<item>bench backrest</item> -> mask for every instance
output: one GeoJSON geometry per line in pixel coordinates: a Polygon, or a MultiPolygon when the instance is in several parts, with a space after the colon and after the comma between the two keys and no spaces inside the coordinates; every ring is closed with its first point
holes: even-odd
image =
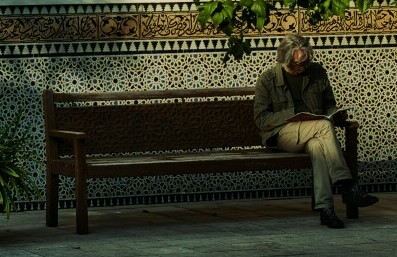
{"type": "MultiPolygon", "coordinates": [[[[253,119],[253,88],[233,88],[231,89],[210,89],[131,92],[94,93],[78,94],[54,93],[48,90],[44,91],[44,97],[46,130],[55,129],[85,132],[88,136],[86,144],[88,154],[99,153],[113,153],[176,150],[257,146],[261,145],[260,136],[253,119]],[[211,96],[209,101],[203,101],[202,97],[211,96]]],[[[60,144],[58,149],[61,154],[71,154],[71,145],[65,142],[65,144],[60,144]]]]}

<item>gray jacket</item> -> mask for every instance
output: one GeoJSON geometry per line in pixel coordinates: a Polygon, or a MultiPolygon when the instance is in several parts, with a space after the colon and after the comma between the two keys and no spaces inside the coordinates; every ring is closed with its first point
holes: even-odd
{"type": "MultiPolygon", "coordinates": [[[[267,139],[276,134],[281,130],[282,126],[286,124],[286,120],[294,115],[294,105],[290,91],[284,81],[281,64],[277,63],[276,66],[266,71],[258,78],[255,89],[254,116],[255,122],[261,132],[262,140],[263,144],[266,145],[267,139]]],[[[311,63],[307,69],[303,81],[303,87],[302,98],[313,114],[322,114],[327,115],[336,110],[336,102],[328,78],[326,71],[320,64],[315,63],[311,63]]]]}

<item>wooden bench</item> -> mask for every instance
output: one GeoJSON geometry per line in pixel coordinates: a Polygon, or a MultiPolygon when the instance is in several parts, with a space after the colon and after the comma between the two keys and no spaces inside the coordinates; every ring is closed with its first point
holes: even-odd
{"type": "MultiPolygon", "coordinates": [[[[55,93],[46,89],[43,95],[44,103],[47,167],[46,190],[46,226],[58,226],[59,175],[75,177],[76,217],[77,234],[88,234],[87,185],[87,178],[103,178],[226,172],[238,172],[260,170],[291,169],[307,169],[312,167],[308,154],[279,152],[263,148],[253,118],[253,103],[254,87],[245,88],[148,91],[85,93],[55,93]]],[[[354,178],[357,179],[357,132],[358,124],[354,122],[345,122],[345,135],[346,157],[354,178]]],[[[358,218],[358,209],[353,206],[347,206],[347,218],[358,218]]]]}

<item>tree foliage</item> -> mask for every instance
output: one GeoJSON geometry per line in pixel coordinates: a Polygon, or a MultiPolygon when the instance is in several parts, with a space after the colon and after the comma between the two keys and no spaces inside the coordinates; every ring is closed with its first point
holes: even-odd
{"type": "MultiPolygon", "coordinates": [[[[223,60],[225,64],[233,55],[236,60],[240,60],[245,54],[250,54],[251,50],[248,42],[244,40],[244,28],[252,28],[261,31],[269,21],[269,14],[271,10],[275,9],[275,3],[281,1],[267,0],[211,0],[208,2],[200,3],[200,0],[194,0],[199,12],[198,21],[202,29],[212,26],[214,29],[218,29],[228,37],[228,49],[223,60]]],[[[311,24],[316,24],[322,20],[326,20],[335,15],[340,17],[344,16],[349,7],[350,0],[282,0],[284,6],[288,7],[291,12],[298,8],[304,8],[311,24]]],[[[361,13],[365,13],[373,4],[374,0],[353,0],[361,13]]]]}

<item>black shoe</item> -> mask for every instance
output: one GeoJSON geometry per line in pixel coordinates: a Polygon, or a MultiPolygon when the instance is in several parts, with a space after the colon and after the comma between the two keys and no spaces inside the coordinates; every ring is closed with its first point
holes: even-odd
{"type": "Polygon", "coordinates": [[[320,217],[321,225],[325,225],[329,228],[337,229],[342,228],[344,228],[344,223],[339,219],[335,213],[334,209],[330,208],[324,208],[320,209],[320,217]]]}
{"type": "Polygon", "coordinates": [[[379,200],[377,197],[373,196],[361,191],[356,185],[349,190],[345,192],[342,193],[342,195],[343,203],[348,204],[350,204],[359,207],[365,207],[370,206],[378,202],[379,200]]]}

